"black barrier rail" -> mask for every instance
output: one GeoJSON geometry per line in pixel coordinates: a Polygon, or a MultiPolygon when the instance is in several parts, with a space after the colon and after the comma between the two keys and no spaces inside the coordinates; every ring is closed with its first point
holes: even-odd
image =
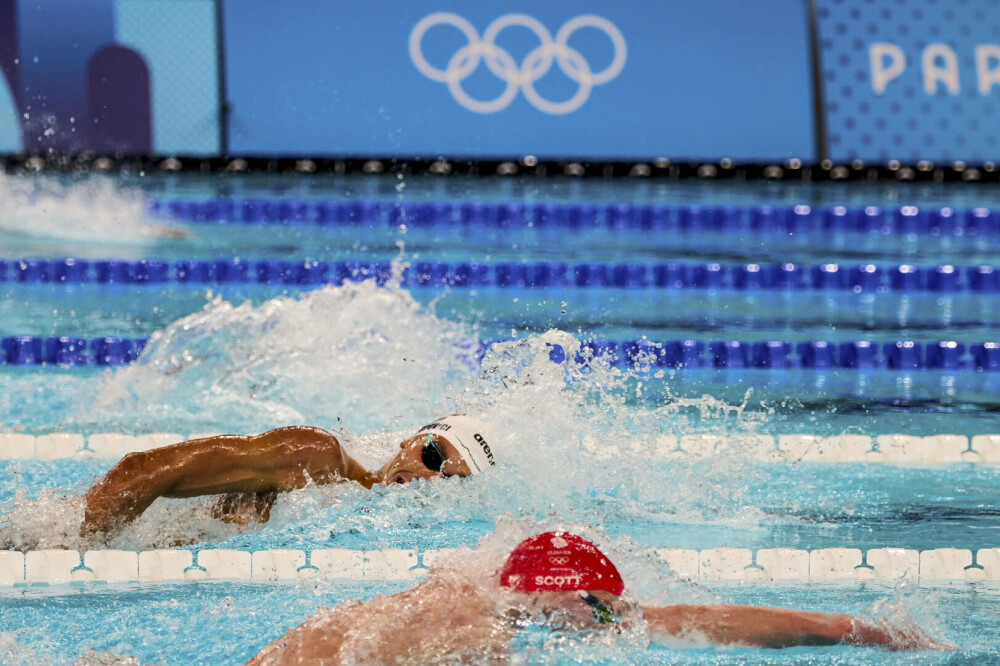
{"type": "MultiPolygon", "coordinates": [[[[789,263],[727,265],[716,263],[611,264],[546,262],[532,263],[416,262],[400,270],[401,286],[429,286],[523,288],[730,289],[745,291],[768,290],[847,290],[857,292],[900,291],[1000,293],[1000,268],[989,266],[958,267],[950,265],[932,266],[859,264],[843,265],[832,263],[809,265],[789,263]]],[[[373,279],[383,285],[391,281],[393,268],[390,262],[339,262],[227,259],[170,261],[147,259],[137,261],[27,258],[0,261],[0,283],[123,284],[150,285],[172,283],[211,284],[248,284],[315,286],[373,279]]]]}
{"type": "Polygon", "coordinates": [[[981,236],[1000,237],[1000,209],[902,206],[887,208],[872,206],[863,207],[791,205],[787,206],[745,205],[721,206],[621,204],[603,205],[564,203],[535,204],[470,202],[303,201],[259,198],[193,200],[189,199],[151,200],[147,208],[153,216],[180,221],[210,223],[352,225],[432,227],[518,228],[533,229],[560,228],[692,232],[751,232],[786,235],[801,235],[813,233],[924,234],[943,236],[981,236]]]}
{"type": "MultiPolygon", "coordinates": [[[[572,359],[582,364],[600,358],[612,364],[636,364],[649,367],[688,368],[828,369],[949,370],[1000,371],[1000,343],[987,342],[968,345],[955,341],[924,343],[903,340],[881,343],[866,341],[831,342],[827,341],[790,342],[784,341],[755,342],[678,340],[662,342],[643,340],[618,341],[590,340],[583,343],[572,359]]],[[[27,336],[11,336],[0,339],[0,361],[8,365],[21,366],[54,365],[69,367],[78,366],[113,366],[126,364],[136,360],[148,342],[147,338],[102,337],[90,339],[70,336],[49,337],[27,336]]],[[[561,345],[548,343],[550,361],[561,363],[567,361],[567,352],[561,345]]],[[[492,346],[509,340],[480,341],[476,354],[480,361],[492,346]]]]}
{"type": "Polygon", "coordinates": [[[541,160],[531,156],[506,160],[461,159],[454,160],[378,157],[352,159],[302,155],[293,157],[221,157],[209,158],[181,155],[123,156],[51,151],[44,154],[0,155],[6,172],[59,172],[112,174],[191,173],[242,175],[259,173],[307,175],[318,174],[374,174],[389,173],[402,175],[603,178],[645,178],[711,181],[718,180],[756,180],[802,182],[933,182],[1000,183],[1000,167],[993,161],[977,163],[959,161],[944,164],[923,160],[912,163],[893,159],[879,164],[856,159],[844,164],[822,159],[814,163],[798,159],[781,162],[743,164],[725,159],[714,162],[686,162],[662,158],[645,161],[541,160]]]}

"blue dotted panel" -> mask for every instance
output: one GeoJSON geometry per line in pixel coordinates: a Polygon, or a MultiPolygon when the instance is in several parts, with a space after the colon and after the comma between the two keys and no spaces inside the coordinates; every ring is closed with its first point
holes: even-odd
{"type": "Polygon", "coordinates": [[[216,45],[215,7],[212,0],[115,0],[115,35],[118,42],[140,51],[150,69],[153,129],[153,151],[160,154],[212,155],[219,153],[219,96],[216,45]]]}
{"type": "MultiPolygon", "coordinates": [[[[828,156],[837,163],[858,159],[880,162],[896,159],[910,163],[921,160],[978,163],[1000,159],[1000,123],[996,122],[1000,103],[1000,84],[992,85],[987,96],[980,93],[975,48],[980,45],[1000,45],[1000,7],[995,0],[816,0],[828,156]],[[946,44],[954,53],[959,75],[959,94],[951,95],[944,82],[938,82],[934,94],[926,93],[922,65],[924,49],[931,44],[946,44]],[[906,67],[898,77],[886,83],[882,95],[874,92],[870,56],[871,44],[885,41],[898,47],[906,57],[906,67]]],[[[1000,63],[995,59],[988,61],[991,68],[1000,67],[1000,63]]],[[[884,55],[883,66],[887,68],[892,58],[884,55]]],[[[944,57],[937,57],[936,64],[944,67],[944,57]]]]}

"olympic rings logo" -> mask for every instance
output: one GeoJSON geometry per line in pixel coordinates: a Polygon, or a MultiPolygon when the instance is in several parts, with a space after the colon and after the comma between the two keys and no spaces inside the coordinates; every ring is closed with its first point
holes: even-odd
{"type": "Polygon", "coordinates": [[[594,86],[606,83],[617,77],[625,65],[627,49],[624,38],[616,26],[606,19],[595,15],[581,15],[569,20],[559,29],[554,40],[548,29],[536,19],[524,14],[508,14],[493,21],[486,29],[481,38],[470,22],[458,15],[446,12],[436,12],[420,20],[409,35],[409,54],[416,68],[431,80],[446,83],[454,99],[468,110],[483,114],[494,113],[508,107],[521,89],[526,99],[536,108],[548,114],[561,115],[578,110],[588,99],[594,86]],[[422,50],[422,40],[428,29],[440,25],[449,25],[461,30],[468,42],[451,57],[445,69],[436,68],[427,61],[422,50]],[[595,74],[582,54],[567,44],[576,29],[591,27],[604,31],[613,44],[614,56],[610,66],[595,74]],[[508,51],[498,46],[494,41],[501,31],[514,25],[530,29],[538,37],[540,45],[528,53],[519,66],[508,51]],[[535,83],[549,72],[554,62],[565,75],[579,85],[577,92],[566,101],[554,102],[541,96],[535,88],[535,83]],[[474,73],[483,61],[491,73],[507,84],[502,93],[492,100],[479,100],[472,97],[462,88],[462,82],[474,73]]]}

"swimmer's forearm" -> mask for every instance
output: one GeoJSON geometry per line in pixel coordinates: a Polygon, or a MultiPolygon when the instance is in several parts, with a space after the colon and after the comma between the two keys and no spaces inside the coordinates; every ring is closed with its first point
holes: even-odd
{"type": "Polygon", "coordinates": [[[848,641],[852,631],[852,619],[850,615],[803,612],[776,608],[717,605],[677,605],[660,608],[648,608],[643,610],[653,638],[677,638],[695,641],[704,640],[717,645],[736,645],[767,648],[779,648],[808,645],[831,645],[848,641]]]}
{"type": "Polygon", "coordinates": [[[677,605],[660,608],[643,608],[653,638],[676,638],[695,641],[704,640],[719,645],[736,645],[767,648],[842,644],[856,645],[885,646],[897,649],[918,649],[951,650],[954,646],[936,641],[914,625],[906,627],[872,623],[846,614],[822,613],[775,608],[725,605],[677,605]]]}
{"type": "Polygon", "coordinates": [[[169,468],[158,474],[150,472],[150,452],[137,452],[126,455],[95,485],[85,495],[84,521],[81,525],[81,535],[89,535],[97,533],[110,533],[129,523],[144,512],[169,486],[169,468]]]}

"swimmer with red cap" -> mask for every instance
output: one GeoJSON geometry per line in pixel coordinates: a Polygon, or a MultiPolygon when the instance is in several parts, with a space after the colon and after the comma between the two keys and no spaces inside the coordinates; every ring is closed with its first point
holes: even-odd
{"type": "Polygon", "coordinates": [[[266,521],[277,493],[303,488],[309,483],[322,484],[346,481],[358,482],[366,488],[440,477],[465,477],[478,474],[497,464],[497,441],[483,422],[467,414],[451,414],[423,426],[399,443],[399,452],[378,470],[369,471],[348,454],[334,435],[322,429],[302,426],[280,428],[255,436],[226,435],[201,438],[151,450],[127,454],[85,494],[85,516],[80,530],[83,537],[110,536],[143,513],[158,497],[181,498],[209,495],[221,495],[213,511],[218,518],[244,525],[252,521],[266,521]]]}
{"type": "Polygon", "coordinates": [[[465,576],[434,576],[409,591],[319,611],[262,650],[250,660],[249,664],[426,662],[454,657],[464,661],[507,660],[509,641],[526,626],[548,618],[557,630],[622,631],[630,620],[644,619],[651,641],[678,644],[776,648],[841,644],[879,646],[895,649],[954,649],[929,637],[918,628],[876,623],[847,615],[750,606],[718,605],[676,605],[656,608],[640,606],[626,591],[620,572],[608,558],[589,541],[569,532],[549,532],[528,538],[516,546],[493,577],[497,587],[481,583],[474,571],[465,576]]]}

